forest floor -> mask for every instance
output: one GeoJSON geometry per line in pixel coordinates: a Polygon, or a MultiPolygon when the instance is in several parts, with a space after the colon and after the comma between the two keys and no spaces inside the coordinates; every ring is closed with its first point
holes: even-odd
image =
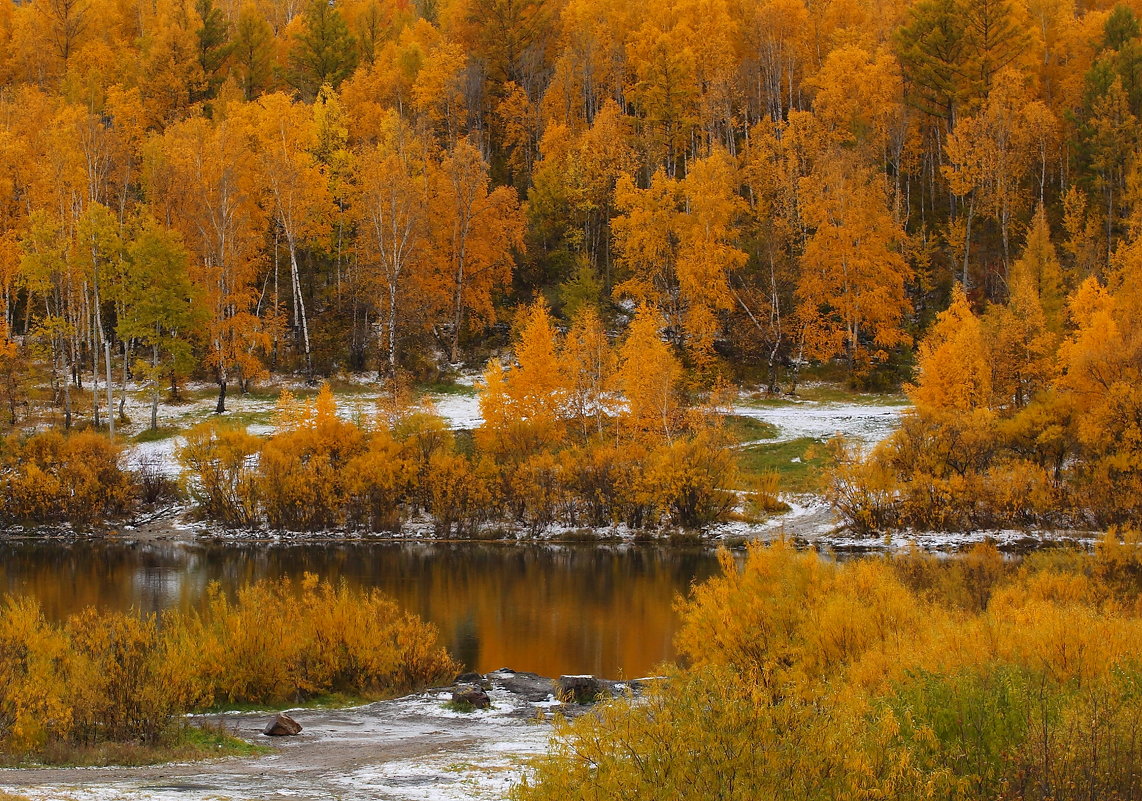
{"type": "MultiPolygon", "coordinates": [[[[447,690],[435,690],[346,709],[302,709],[289,712],[304,728],[296,737],[264,737],[260,732],[273,713],[233,713],[204,716],[211,724],[221,720],[239,736],[272,747],[270,755],[132,768],[37,768],[0,771],[0,788],[37,801],[220,801],[228,799],[267,801],[271,799],[389,801],[455,801],[505,798],[509,786],[519,779],[529,758],[545,752],[558,704],[549,693],[550,682],[538,676],[501,671],[490,674],[492,708],[468,713],[450,711],[445,705],[451,696],[447,690]]],[[[572,706],[565,709],[572,716],[587,708],[572,706]]]]}

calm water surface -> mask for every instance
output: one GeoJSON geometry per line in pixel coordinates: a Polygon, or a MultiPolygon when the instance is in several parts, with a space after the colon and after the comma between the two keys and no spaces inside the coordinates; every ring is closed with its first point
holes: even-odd
{"type": "Polygon", "coordinates": [[[507,667],[550,675],[585,672],[608,677],[635,677],[648,674],[658,663],[673,657],[672,638],[677,626],[673,598],[718,570],[715,554],[707,550],[632,546],[567,545],[561,546],[477,543],[368,543],[242,544],[8,541],[0,543],[0,591],[30,593],[39,599],[48,615],[58,619],[91,604],[103,609],[158,611],[174,607],[191,608],[203,602],[208,584],[217,580],[227,589],[262,578],[299,577],[306,571],[359,586],[379,588],[439,627],[445,644],[457,659],[482,672],[507,667]]]}

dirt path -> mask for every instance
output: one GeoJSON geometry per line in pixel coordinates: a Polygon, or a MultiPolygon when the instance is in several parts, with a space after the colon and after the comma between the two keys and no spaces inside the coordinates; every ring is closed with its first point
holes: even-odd
{"type": "Polygon", "coordinates": [[[544,751],[550,733],[552,712],[559,706],[550,695],[551,681],[532,675],[500,671],[490,674],[493,709],[468,713],[451,712],[443,707],[450,693],[438,690],[344,710],[298,710],[291,713],[304,728],[298,737],[268,738],[259,734],[269,714],[236,714],[221,716],[242,737],[274,747],[275,753],[259,757],[164,765],[141,768],[38,769],[0,770],[0,788],[36,799],[93,801],[198,801],[272,799],[388,801],[448,801],[464,799],[504,799],[509,786],[518,779],[526,759],[544,751]]]}

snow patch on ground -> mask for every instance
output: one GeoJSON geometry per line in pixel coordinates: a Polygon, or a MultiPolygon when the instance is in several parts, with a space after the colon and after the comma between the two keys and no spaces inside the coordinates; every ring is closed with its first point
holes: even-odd
{"type": "MultiPolygon", "coordinates": [[[[179,433],[163,439],[149,442],[130,442],[126,449],[127,466],[134,469],[150,469],[165,476],[177,477],[180,471],[176,456],[177,450],[185,444],[185,438],[179,433]]],[[[248,433],[261,437],[270,437],[277,429],[270,420],[277,405],[277,395],[269,398],[234,394],[227,397],[227,412],[218,419],[252,420],[245,425],[248,433]]],[[[474,394],[429,394],[424,397],[452,429],[474,429],[482,424],[478,396],[474,394]]],[[[159,428],[173,428],[182,431],[214,417],[215,397],[206,396],[176,404],[160,403],[158,411],[159,428]]],[[[337,396],[339,418],[361,424],[368,424],[375,418],[378,400],[382,393],[375,381],[359,383],[363,390],[337,396]]],[[[120,435],[134,436],[150,426],[150,404],[144,393],[136,391],[128,394],[126,413],[132,424],[120,427],[120,435]]],[[[299,392],[305,386],[287,383],[276,388],[299,392]]],[[[187,387],[188,394],[200,395],[207,385],[187,387]]],[[[465,373],[461,378],[475,381],[465,373]]]]}
{"type": "Polygon", "coordinates": [[[1100,538],[1096,533],[1080,531],[1054,531],[979,530],[959,532],[943,532],[925,531],[903,532],[879,538],[855,537],[843,532],[824,533],[816,539],[816,545],[841,552],[900,552],[916,547],[929,552],[952,553],[970,548],[974,545],[987,541],[993,542],[999,550],[1012,553],[1026,552],[1048,546],[1077,546],[1087,548],[1093,547],[1100,538]]]}
{"type": "Polygon", "coordinates": [[[742,404],[732,407],[733,414],[768,422],[778,428],[778,437],[760,442],[774,444],[802,438],[827,440],[838,434],[861,441],[869,445],[875,445],[892,433],[899,425],[901,413],[908,407],[896,405],[866,405],[850,403],[824,403],[803,401],[780,405],[754,405],[742,404]]]}
{"type": "Polygon", "coordinates": [[[436,413],[446,420],[450,428],[457,430],[470,430],[478,428],[483,424],[483,420],[479,405],[479,395],[472,395],[430,395],[429,398],[432,402],[436,413]]]}

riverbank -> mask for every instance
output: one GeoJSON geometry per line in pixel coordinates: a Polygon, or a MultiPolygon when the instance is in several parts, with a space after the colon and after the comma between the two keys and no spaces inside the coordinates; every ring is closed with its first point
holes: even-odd
{"type": "MultiPolygon", "coordinates": [[[[843,394],[839,400],[828,385],[810,386],[805,397],[770,398],[763,394],[745,395],[727,411],[731,419],[755,424],[764,435],[741,443],[742,458],[750,469],[776,471],[784,488],[779,497],[787,508],[758,519],[738,518],[693,531],[673,529],[635,530],[622,525],[599,528],[552,525],[537,531],[522,525],[486,524],[472,537],[460,541],[559,543],[583,542],[736,545],[751,540],[791,539],[802,546],[847,553],[890,551],[916,546],[933,551],[956,551],[985,540],[995,541],[1002,550],[1019,553],[1044,544],[1091,546],[1100,535],[1085,531],[1046,531],[900,532],[885,538],[856,537],[841,529],[840,520],[820,495],[820,475],[824,467],[824,444],[838,434],[868,450],[895,431],[907,406],[902,396],[843,394]]],[[[66,527],[6,530],[0,536],[7,539],[26,537],[66,541],[97,537],[124,543],[226,541],[251,543],[331,542],[440,542],[431,517],[408,520],[399,532],[380,535],[351,529],[310,532],[228,528],[198,519],[192,506],[180,502],[151,509],[129,521],[94,532],[82,532],[66,527]]],[[[180,470],[175,454],[182,439],[177,427],[210,417],[208,399],[200,398],[166,410],[166,437],[127,444],[127,463],[175,477],[180,470]]],[[[422,396],[454,431],[466,431],[480,424],[479,399],[469,376],[449,392],[426,393],[422,396]]],[[[276,397],[269,392],[234,398],[231,418],[247,422],[253,432],[265,437],[273,433],[272,415],[276,397]]],[[[358,419],[375,405],[378,397],[375,385],[352,385],[339,396],[339,414],[358,419]]]]}
{"type": "Polygon", "coordinates": [[[287,797],[301,801],[321,801],[341,797],[364,801],[459,801],[504,798],[510,785],[518,779],[528,759],[545,752],[556,711],[574,717],[590,707],[560,704],[553,696],[549,679],[507,670],[489,672],[491,708],[467,713],[447,710],[450,692],[446,687],[344,710],[289,710],[304,729],[297,737],[265,737],[259,733],[272,714],[267,712],[201,716],[210,723],[222,722],[237,735],[274,749],[266,756],[132,768],[73,768],[0,770],[0,789],[43,801],[192,801],[287,797]]]}

